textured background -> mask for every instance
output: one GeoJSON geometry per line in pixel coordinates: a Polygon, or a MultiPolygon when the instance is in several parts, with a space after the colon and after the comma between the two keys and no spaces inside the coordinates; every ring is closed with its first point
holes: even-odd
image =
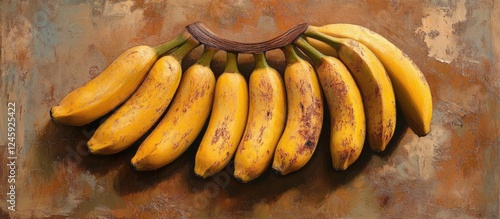
{"type": "MultiPolygon", "coordinates": [[[[273,216],[288,217],[379,217],[500,218],[500,75],[500,1],[492,1],[374,1],[277,1],[182,0],[156,1],[94,1],[58,0],[54,1],[1,1],[1,90],[0,156],[2,161],[0,176],[0,217],[20,217],[68,216],[77,217],[104,215],[112,218],[161,216],[168,217],[193,217],[197,216],[230,217],[234,216],[255,217],[273,216]],[[173,38],[188,24],[201,20],[210,29],[229,39],[252,42],[268,39],[302,22],[318,25],[339,22],[360,24],[382,34],[402,49],[420,66],[431,86],[434,105],[432,131],[428,136],[419,138],[399,120],[395,139],[385,153],[377,154],[365,149],[358,161],[345,172],[333,172],[328,152],[328,126],[324,129],[316,152],[309,164],[297,173],[282,177],[268,171],[259,179],[245,185],[235,182],[229,168],[212,178],[205,180],[195,178],[192,171],[196,144],[171,165],[151,173],[133,173],[128,164],[137,146],[115,156],[92,156],[87,154],[83,146],[96,124],[76,128],[52,125],[48,109],[69,92],[94,77],[125,49],[138,44],[155,45],[173,38]],[[6,114],[7,101],[15,101],[17,105],[17,145],[16,212],[7,211],[7,183],[6,114]]],[[[285,68],[281,51],[272,51],[269,58],[270,64],[281,71],[285,68]]],[[[251,56],[243,56],[241,66],[243,72],[249,73],[253,67],[251,56]]],[[[215,72],[220,73],[224,55],[220,52],[213,64],[215,72]]],[[[198,53],[193,53],[190,62],[198,53]]]]}

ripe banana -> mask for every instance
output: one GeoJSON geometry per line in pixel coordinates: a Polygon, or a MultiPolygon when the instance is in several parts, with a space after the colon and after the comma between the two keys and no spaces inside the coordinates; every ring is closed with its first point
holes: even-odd
{"type": "Polygon", "coordinates": [[[130,146],[149,130],[156,122],[164,112],[170,103],[177,89],[180,82],[182,73],[181,62],[185,55],[186,55],[200,43],[192,39],[188,39],[187,41],[171,54],[160,58],[154,65],[146,77],[144,81],[133,95],[99,126],[87,144],[89,151],[94,154],[112,154],[120,152],[130,146]]]}
{"type": "Polygon", "coordinates": [[[361,26],[350,24],[331,24],[319,27],[309,26],[310,29],[319,31],[332,36],[355,39],[365,45],[372,50],[385,67],[392,83],[397,101],[401,107],[404,118],[413,132],[419,136],[424,136],[429,133],[432,119],[432,98],[430,89],[425,77],[418,67],[407,55],[391,42],[379,34],[361,26]]]}
{"type": "Polygon", "coordinates": [[[235,155],[234,162],[234,177],[240,182],[245,183],[257,178],[261,175],[270,164],[277,144],[281,136],[285,126],[286,120],[286,97],[284,83],[280,74],[266,63],[265,53],[258,53],[254,55],[256,63],[255,70],[250,74],[249,85],[249,106],[248,117],[244,133],[235,155]]]}
{"type": "Polygon", "coordinates": [[[287,95],[287,105],[288,111],[285,129],[278,143],[275,153],[272,168],[277,173],[283,175],[296,171],[303,167],[311,158],[316,148],[322,127],[323,117],[323,106],[321,89],[315,72],[312,66],[306,61],[298,56],[294,50],[294,46],[290,44],[283,48],[287,64],[284,75],[284,79],[287,95]]]}
{"type": "Polygon", "coordinates": [[[248,109],[248,89],[246,80],[243,75],[239,72],[237,62],[237,54],[233,53],[227,53],[227,58],[224,72],[219,76],[216,83],[214,100],[211,114],[209,122],[196,154],[194,170],[195,174],[203,178],[209,177],[223,169],[232,159],[238,145],[243,134],[246,122],[248,109]]]}
{"type": "Polygon", "coordinates": [[[323,54],[327,56],[336,57],[334,58],[339,58],[336,50],[329,45],[320,40],[314,39],[315,38],[306,37],[308,43],[312,45],[315,49],[319,51],[323,54]]]}
{"type": "Polygon", "coordinates": [[[375,151],[384,151],[389,142],[394,134],[396,122],[396,109],[394,91],[390,80],[383,65],[373,53],[367,47],[355,40],[343,38],[335,38],[312,29],[308,29],[304,33],[311,37],[321,40],[336,49],[340,59],[349,69],[359,87],[363,100],[365,110],[367,130],[367,135],[369,146],[375,151]]]}
{"type": "Polygon", "coordinates": [[[180,84],[172,102],[164,117],[139,147],[131,162],[135,169],[141,171],[157,169],[170,163],[182,154],[194,141],[202,129],[209,115],[212,105],[214,95],[215,83],[215,78],[214,74],[210,68],[210,63],[213,55],[218,51],[212,48],[206,47],[203,53],[196,63],[187,69],[182,77],[180,84]]]}
{"type": "Polygon", "coordinates": [[[74,90],[64,97],[58,105],[51,107],[50,114],[53,122],[60,124],[64,124],[74,126],[80,126],[91,122],[103,116],[108,113],[131,96],[144,79],[152,66],[161,55],[183,43],[189,36],[187,33],[181,33],[176,39],[153,48],[145,45],[137,46],[131,48],[127,50],[118,57],[102,72],[99,75],[82,86],[74,90]]]}
{"type": "Polygon", "coordinates": [[[327,103],[330,115],[330,153],[332,158],[333,168],[339,170],[344,170],[357,160],[363,148],[366,131],[366,123],[362,97],[355,81],[351,74],[343,63],[336,58],[324,55],[315,49],[302,38],[300,38],[294,42],[298,47],[310,57],[314,63],[317,74],[319,78],[325,99],[327,103]]]}

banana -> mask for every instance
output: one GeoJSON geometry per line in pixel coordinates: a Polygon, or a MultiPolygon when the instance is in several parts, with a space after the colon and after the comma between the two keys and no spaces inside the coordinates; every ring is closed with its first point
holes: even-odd
{"type": "Polygon", "coordinates": [[[306,37],[308,43],[312,45],[316,50],[320,51],[324,55],[333,57],[338,58],[338,55],[336,50],[329,45],[320,40],[314,39],[315,38],[306,37]]]}
{"type": "Polygon", "coordinates": [[[160,58],[154,65],[146,77],[144,81],[133,95],[99,126],[87,144],[89,151],[94,154],[112,154],[120,152],[130,146],[149,130],[156,122],[164,112],[170,103],[180,83],[182,71],[181,64],[182,58],[200,43],[192,39],[188,39],[187,41],[171,54],[160,58]]]}
{"type": "Polygon", "coordinates": [[[392,85],[384,67],[380,61],[370,49],[357,41],[352,39],[342,38],[336,38],[317,31],[313,28],[309,28],[303,33],[309,36],[323,41],[336,49],[340,59],[347,67],[350,71],[359,87],[363,100],[366,118],[368,145],[375,151],[384,151],[389,142],[394,134],[396,122],[396,102],[392,85]]]}
{"type": "Polygon", "coordinates": [[[332,158],[333,168],[339,170],[344,170],[357,160],[362,151],[365,139],[366,127],[365,115],[362,98],[356,82],[347,68],[339,59],[330,56],[326,56],[315,49],[302,38],[300,38],[294,43],[312,59],[327,103],[330,115],[330,153],[332,158]]]}
{"type": "Polygon", "coordinates": [[[197,62],[187,69],[182,77],[180,84],[172,102],[164,117],[160,122],[146,138],[139,147],[131,162],[134,168],[139,171],[154,170],[166,165],[172,162],[184,152],[194,141],[202,129],[209,115],[212,105],[214,95],[215,83],[215,78],[214,74],[210,68],[210,63],[213,56],[218,50],[205,46],[205,50],[197,62]]]}
{"type": "Polygon", "coordinates": [[[429,85],[424,75],[413,61],[400,49],[381,35],[370,30],[364,27],[352,24],[330,24],[319,27],[309,26],[309,28],[332,36],[348,38],[354,39],[362,43],[372,50],[385,67],[390,78],[395,92],[396,99],[402,110],[403,115],[407,123],[414,133],[420,136],[426,136],[430,131],[432,116],[432,110],[433,106],[431,93],[429,85]]]}
{"type": "Polygon", "coordinates": [[[322,127],[323,119],[323,106],[321,89],[315,72],[312,66],[306,61],[298,56],[294,50],[294,46],[290,44],[282,48],[285,54],[287,64],[285,69],[284,78],[287,96],[287,107],[288,111],[286,124],[285,128],[276,148],[272,168],[278,174],[285,175],[298,170],[304,166],[311,158],[316,148],[322,127]]]}
{"type": "Polygon", "coordinates": [[[258,53],[254,55],[256,64],[255,68],[250,75],[249,82],[249,111],[244,133],[236,151],[234,161],[234,177],[240,182],[245,183],[255,179],[260,176],[271,163],[275,149],[284,129],[286,121],[286,97],[284,83],[280,74],[274,69],[267,64],[265,54],[263,53],[258,53]]]}
{"type": "Polygon", "coordinates": [[[237,54],[233,53],[227,53],[227,58],[224,72],[219,76],[216,82],[215,93],[210,119],[207,127],[196,154],[194,170],[195,174],[203,178],[211,176],[223,169],[230,161],[233,157],[244,131],[247,117],[248,107],[248,89],[246,80],[243,75],[239,72],[237,62],[237,54]]]}
{"type": "Polygon", "coordinates": [[[58,105],[54,106],[50,109],[50,115],[54,123],[75,126],[81,126],[89,123],[105,115],[122,103],[132,95],[145,78],[149,70],[157,60],[159,56],[183,43],[190,36],[184,32],[175,39],[155,47],[152,47],[144,45],[132,47],[124,52],[118,57],[102,72],[96,77],[68,94],[62,99],[58,105]]]}

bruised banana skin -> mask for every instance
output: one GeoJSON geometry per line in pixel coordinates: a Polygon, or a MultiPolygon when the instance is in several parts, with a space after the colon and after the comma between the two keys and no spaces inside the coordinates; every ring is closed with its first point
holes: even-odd
{"type": "Polygon", "coordinates": [[[365,46],[353,40],[347,40],[346,43],[351,48],[342,47],[339,52],[340,58],[350,71],[359,87],[360,92],[364,102],[367,128],[367,133],[368,143],[372,150],[377,151],[384,151],[394,134],[396,122],[396,102],[393,88],[390,80],[383,66],[374,54],[365,46]]]}
{"type": "Polygon", "coordinates": [[[204,52],[197,62],[186,70],[182,78],[179,86],[170,107],[160,122],[146,138],[139,147],[131,162],[134,168],[139,171],[155,170],[170,163],[180,156],[194,141],[202,129],[209,115],[211,109],[214,96],[215,84],[215,77],[210,67],[210,62],[216,50],[206,48],[204,52]]]}
{"type": "Polygon", "coordinates": [[[330,114],[330,152],[334,169],[339,170],[345,170],[358,159],[364,146],[366,131],[366,126],[365,115],[362,97],[357,85],[353,77],[345,65],[339,59],[332,57],[323,55],[313,48],[304,40],[299,39],[296,43],[300,48],[303,51],[314,61],[315,67],[330,114]]]}
{"type": "Polygon", "coordinates": [[[367,127],[367,139],[370,147],[375,151],[384,151],[387,145],[392,138],[395,130],[396,118],[396,103],[393,87],[384,67],[374,53],[367,47],[355,40],[351,39],[332,37],[323,33],[308,29],[305,34],[322,40],[337,50],[340,60],[348,67],[356,82],[363,98],[365,110],[367,127]]]}
{"type": "Polygon", "coordinates": [[[248,110],[248,88],[246,80],[243,75],[239,72],[237,65],[237,55],[233,53],[227,53],[226,67],[224,71],[218,78],[216,83],[214,100],[209,122],[206,130],[196,153],[194,170],[196,175],[205,178],[212,176],[223,169],[232,159],[238,145],[243,134],[246,122],[248,110]]]}
{"type": "Polygon", "coordinates": [[[321,88],[315,72],[312,66],[306,61],[297,56],[292,45],[288,45],[283,48],[287,62],[284,75],[284,79],[287,97],[287,107],[288,111],[285,129],[277,145],[272,166],[273,170],[278,174],[285,175],[300,169],[310,160],[316,148],[322,127],[323,119],[323,106],[321,88]]]}
{"type": "Polygon", "coordinates": [[[243,136],[238,146],[234,160],[234,176],[239,182],[246,183],[259,177],[271,164],[275,149],[285,127],[287,110],[286,103],[286,93],[283,80],[279,72],[274,69],[267,64],[264,53],[259,53],[254,55],[256,62],[256,67],[250,75],[249,84],[249,106],[248,117],[243,136]]]}
{"type": "Polygon", "coordinates": [[[419,136],[426,136],[430,131],[432,116],[432,110],[433,106],[431,93],[429,85],[424,75],[413,61],[400,49],[381,35],[370,30],[364,27],[352,24],[331,24],[318,27],[309,27],[332,36],[355,39],[365,45],[375,54],[385,67],[390,78],[393,86],[397,102],[401,107],[404,118],[413,132],[419,136]]]}
{"type": "Polygon", "coordinates": [[[366,124],[362,98],[359,90],[349,71],[340,60],[332,57],[327,57],[324,62],[317,67],[317,71],[324,91],[324,95],[329,108],[331,121],[330,148],[333,165],[333,168],[339,170],[345,170],[359,158],[364,144],[366,132],[366,124]]]}
{"type": "Polygon", "coordinates": [[[170,103],[180,83],[182,72],[181,62],[183,57],[199,43],[189,40],[172,54],[160,58],[154,65],[144,81],[133,95],[116,111],[101,124],[90,139],[87,144],[89,151],[94,154],[112,154],[117,153],[127,148],[135,142],[153,126],[164,112],[170,103]]]}
{"type": "Polygon", "coordinates": [[[178,46],[188,38],[184,34],[171,41],[153,48],[149,46],[144,45],[132,47],[124,52],[118,57],[102,72],[96,77],[85,84],[69,93],[61,100],[59,104],[51,108],[50,113],[53,122],[57,124],[63,124],[73,126],[81,126],[89,123],[105,115],[122,103],[132,95],[145,78],[148,72],[160,55],[173,48],[178,46]]]}

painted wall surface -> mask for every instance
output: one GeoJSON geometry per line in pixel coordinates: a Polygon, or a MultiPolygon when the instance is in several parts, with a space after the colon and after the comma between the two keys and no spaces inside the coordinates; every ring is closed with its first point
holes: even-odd
{"type": "MultiPolygon", "coordinates": [[[[0,104],[0,167],[0,218],[52,217],[94,217],[102,214],[105,218],[198,217],[315,218],[334,217],[359,218],[500,218],[500,66],[500,1],[477,1],[342,1],[338,0],[280,1],[177,0],[161,1],[94,1],[60,0],[55,1],[1,1],[0,6],[1,53],[0,104]],[[328,126],[323,130],[318,148],[310,162],[300,171],[285,177],[278,176],[269,169],[262,177],[248,184],[240,184],[231,175],[230,167],[208,180],[197,179],[192,172],[197,143],[173,163],[155,172],[138,173],[131,170],[129,162],[138,145],[114,156],[92,156],[86,152],[85,145],[96,125],[69,127],[51,124],[48,110],[69,92],[94,77],[125,49],[138,44],[155,45],[174,38],[186,25],[201,20],[208,28],[226,38],[246,42],[262,41],[277,35],[302,22],[318,25],[341,22],[360,24],[385,36],[409,55],[423,71],[431,87],[434,105],[432,130],[429,136],[418,138],[399,117],[396,134],[386,153],[377,154],[365,149],[357,162],[344,173],[332,170],[328,149],[328,126]],[[12,172],[8,165],[7,132],[8,102],[15,102],[16,114],[15,183],[8,183],[12,172]],[[9,210],[8,193],[15,184],[15,212],[9,210]]],[[[284,60],[281,51],[272,51],[269,56],[270,65],[283,72],[284,60]]],[[[242,72],[248,74],[253,68],[253,57],[242,55],[242,72]]],[[[213,63],[214,71],[221,73],[225,55],[220,52],[213,63]]],[[[199,51],[191,54],[186,65],[199,55],[199,51]]]]}

